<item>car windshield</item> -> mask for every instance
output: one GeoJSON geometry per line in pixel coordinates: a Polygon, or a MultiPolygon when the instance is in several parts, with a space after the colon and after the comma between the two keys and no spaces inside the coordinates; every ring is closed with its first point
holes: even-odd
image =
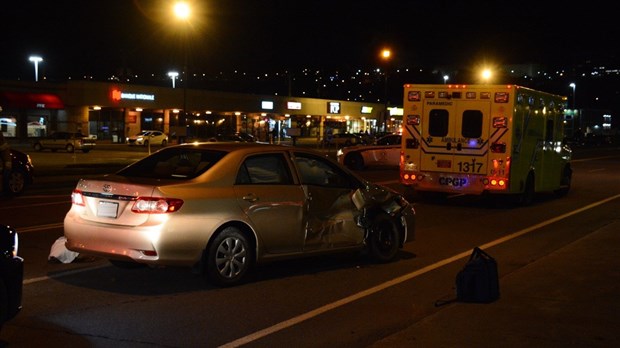
{"type": "Polygon", "coordinates": [[[228,153],[224,151],[206,150],[191,148],[168,148],[157,152],[117,172],[117,175],[128,177],[136,177],[166,179],[177,179],[181,180],[193,178],[203,173],[211,167],[228,153]]]}

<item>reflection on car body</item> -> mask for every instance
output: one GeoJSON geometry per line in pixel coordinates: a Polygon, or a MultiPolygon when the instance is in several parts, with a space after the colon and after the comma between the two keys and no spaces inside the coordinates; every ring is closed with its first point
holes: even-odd
{"type": "Polygon", "coordinates": [[[165,148],[111,175],[80,180],[72,195],[72,206],[64,219],[64,228],[68,249],[82,253],[103,256],[119,267],[139,264],[162,265],[181,265],[198,267],[216,285],[230,285],[242,282],[251,274],[255,264],[270,260],[349,250],[366,250],[377,260],[383,262],[394,260],[405,242],[413,241],[415,212],[412,206],[396,192],[363,180],[323,154],[310,149],[257,143],[216,143],[183,144],[165,148]]]}
{"type": "Polygon", "coordinates": [[[401,143],[402,138],[400,134],[391,134],[382,137],[377,140],[374,145],[364,146],[356,146],[343,148],[338,151],[337,156],[338,162],[353,170],[360,170],[368,166],[398,166],[400,161],[401,143]]]}

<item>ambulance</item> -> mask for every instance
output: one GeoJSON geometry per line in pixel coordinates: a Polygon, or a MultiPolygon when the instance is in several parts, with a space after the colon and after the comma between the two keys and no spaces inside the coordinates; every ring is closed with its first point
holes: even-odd
{"type": "Polygon", "coordinates": [[[571,150],[564,142],[563,112],[566,101],[564,97],[516,85],[452,85],[406,84],[404,88],[403,121],[400,167],[400,182],[415,192],[446,196],[452,194],[481,195],[501,195],[514,198],[522,205],[531,204],[537,192],[551,192],[561,196],[569,191],[572,177],[571,160],[571,150]]]}

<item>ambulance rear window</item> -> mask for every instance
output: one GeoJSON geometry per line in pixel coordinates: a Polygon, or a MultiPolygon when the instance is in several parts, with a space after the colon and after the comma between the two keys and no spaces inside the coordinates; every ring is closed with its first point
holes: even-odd
{"type": "Polygon", "coordinates": [[[429,136],[440,137],[447,136],[448,132],[449,118],[449,112],[444,109],[432,109],[429,113],[429,136]]]}
{"type": "Polygon", "coordinates": [[[482,130],[483,116],[481,111],[477,110],[464,110],[462,117],[462,136],[466,138],[479,138],[482,134],[482,130]]]}

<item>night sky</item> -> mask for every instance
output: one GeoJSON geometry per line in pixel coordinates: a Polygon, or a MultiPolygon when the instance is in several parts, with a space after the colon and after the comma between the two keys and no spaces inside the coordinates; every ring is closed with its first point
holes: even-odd
{"type": "Polygon", "coordinates": [[[512,1],[385,0],[381,1],[317,0],[212,0],[194,1],[195,14],[189,26],[182,27],[169,11],[171,1],[157,0],[19,0],[2,3],[0,22],[2,50],[0,54],[0,79],[32,78],[33,66],[28,60],[30,54],[42,55],[44,62],[39,65],[40,75],[53,79],[78,78],[84,75],[104,77],[124,71],[140,74],[162,73],[182,68],[186,51],[189,71],[211,73],[223,70],[271,71],[303,67],[320,68],[380,66],[378,51],[386,45],[392,49],[394,66],[431,66],[438,65],[468,66],[484,61],[505,64],[533,63],[555,65],[577,64],[588,58],[617,63],[620,50],[619,27],[615,12],[593,0],[570,6],[568,2],[512,1]]]}

